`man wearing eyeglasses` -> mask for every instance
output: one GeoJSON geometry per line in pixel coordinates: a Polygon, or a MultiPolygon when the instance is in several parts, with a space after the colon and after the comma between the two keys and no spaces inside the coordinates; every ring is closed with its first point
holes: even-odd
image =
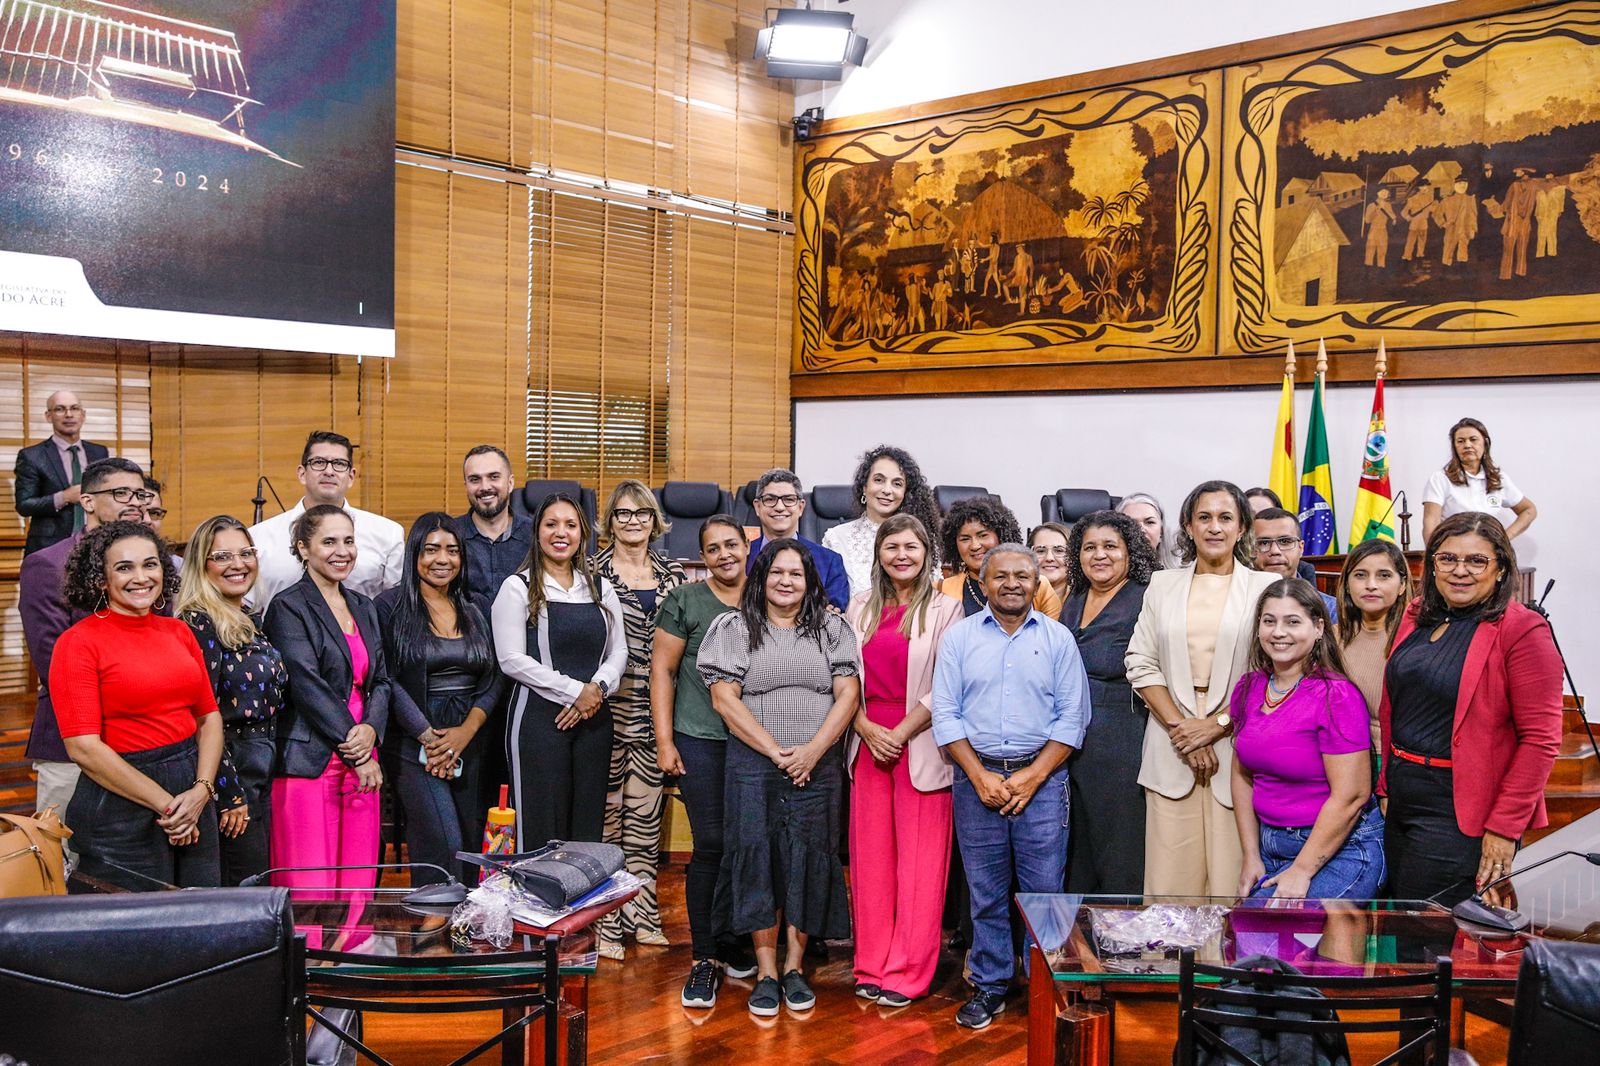
{"type": "Polygon", "coordinates": [[[20,570],[18,606],[30,658],[40,680],[35,716],[25,751],[37,775],[36,811],[54,806],[63,814],[76,786],[80,770],[68,759],[46,685],[55,642],[67,628],[85,616],[68,605],[62,591],[64,570],[68,556],[86,532],[110,521],[148,522],[146,510],[156,497],[146,488],[143,470],[129,459],[103,458],[83,468],[78,504],[83,514],[83,525],[59,541],[25,557],[20,570]]]}
{"type": "Polygon", "coordinates": [[[345,587],[370,597],[399,584],[403,573],[405,532],[399,524],[383,516],[348,505],[347,495],[356,478],[353,443],[344,434],[319,429],[308,434],[296,476],[305,493],[292,508],[252,526],[248,531],[258,551],[258,578],[247,602],[253,611],[264,615],[273,596],[300,581],[305,568],[295,556],[290,543],[293,524],[308,508],[326,503],[345,509],[354,523],[357,557],[345,587]]]}
{"type": "MultiPolygon", "coordinates": [[[[1284,508],[1268,507],[1254,512],[1255,566],[1257,570],[1274,573],[1281,577],[1289,578],[1300,576],[1303,541],[1298,519],[1284,508]]],[[[1319,591],[1332,621],[1337,623],[1337,602],[1334,597],[1319,591]]]]}
{"type": "Polygon", "coordinates": [[[799,535],[798,529],[806,504],[799,478],[789,470],[778,468],[766,472],[758,481],[754,500],[756,515],[763,533],[750,545],[747,568],[752,567],[764,544],[769,540],[792,537],[808,548],[830,605],[842,612],[849,602],[848,576],[842,557],[832,550],[799,535]]]}
{"type": "Polygon", "coordinates": [[[76,394],[61,389],[47,397],[45,414],[52,427],[50,438],[19,450],[16,461],[14,486],[17,512],[30,520],[23,554],[30,554],[61,541],[84,527],[84,512],[80,504],[82,474],[89,465],[110,455],[106,446],[80,439],[86,413],[76,394]]]}

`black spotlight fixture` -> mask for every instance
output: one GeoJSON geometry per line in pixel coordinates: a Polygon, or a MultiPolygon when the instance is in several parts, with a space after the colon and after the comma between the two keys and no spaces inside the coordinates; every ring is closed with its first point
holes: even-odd
{"type": "Polygon", "coordinates": [[[824,119],[822,107],[811,107],[803,111],[791,120],[794,131],[795,141],[800,142],[805,142],[811,139],[817,127],[824,119]]]}
{"type": "Polygon", "coordinates": [[[841,81],[846,65],[861,65],[870,42],[853,31],[853,15],[847,12],[813,10],[807,0],[805,8],[767,8],[768,25],[758,33],[754,58],[766,60],[768,77],[830,81],[841,81]]]}

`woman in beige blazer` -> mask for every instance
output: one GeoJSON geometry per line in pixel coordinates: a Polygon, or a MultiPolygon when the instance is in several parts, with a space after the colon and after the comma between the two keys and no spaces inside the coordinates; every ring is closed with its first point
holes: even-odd
{"type": "Polygon", "coordinates": [[[845,615],[856,632],[862,657],[862,698],[848,742],[846,764],[853,778],[849,819],[857,995],[889,1007],[901,1007],[929,992],[938,960],[952,833],[951,769],[931,731],[931,701],[936,655],[944,633],[964,616],[961,602],[942,593],[936,585],[933,547],[928,530],[917,517],[901,513],[886,519],[876,531],[870,587],[852,599],[845,615]]]}
{"type": "Polygon", "coordinates": [[[1236,484],[1210,480],[1196,487],[1183,503],[1177,541],[1182,568],[1153,573],[1126,656],[1127,679],[1149,707],[1139,781],[1147,792],[1145,890],[1147,895],[1232,896],[1236,891],[1243,857],[1231,809],[1232,724],[1227,713],[1229,695],[1246,669],[1256,602],[1277,575],[1250,569],[1253,552],[1248,501],[1236,484]]]}

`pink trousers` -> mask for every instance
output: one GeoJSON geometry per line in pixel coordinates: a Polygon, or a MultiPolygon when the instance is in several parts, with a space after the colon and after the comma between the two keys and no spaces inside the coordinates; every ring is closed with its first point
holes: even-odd
{"type": "MultiPolygon", "coordinates": [[[[381,810],[379,791],[359,792],[357,774],[334,755],[323,773],[316,778],[276,777],[271,784],[272,820],[269,843],[272,866],[330,866],[372,864],[378,861],[381,810]]],[[[371,888],[377,883],[378,870],[336,872],[310,872],[274,875],[274,884],[296,888],[316,887],[371,888]]]]}
{"type": "Polygon", "coordinates": [[[877,764],[864,744],[855,759],[850,804],[850,860],[856,980],[916,998],[928,993],[934,978],[941,942],[941,922],[951,848],[952,804],[951,791],[921,792],[912,785],[907,758],[903,756],[888,768],[877,764]]]}

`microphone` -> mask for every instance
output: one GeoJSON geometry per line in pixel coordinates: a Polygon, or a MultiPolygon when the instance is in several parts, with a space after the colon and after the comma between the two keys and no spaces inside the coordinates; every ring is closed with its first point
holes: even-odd
{"type": "Polygon", "coordinates": [[[1530,926],[1530,918],[1516,910],[1492,905],[1483,901],[1484,894],[1515,877],[1566,856],[1582,857],[1592,865],[1600,866],[1600,852],[1587,853],[1573,850],[1564,850],[1517,870],[1512,871],[1492,880],[1472,896],[1452,908],[1453,915],[1458,919],[1489,928],[1510,932],[1521,932],[1530,926]]]}
{"type": "Polygon", "coordinates": [[[254,508],[252,525],[259,525],[263,519],[263,514],[266,498],[263,492],[263,487],[272,492],[273,498],[281,510],[285,510],[282,501],[266,476],[262,475],[257,477],[256,494],[252,499],[254,508]]]}
{"type": "Polygon", "coordinates": [[[403,899],[407,904],[436,905],[455,904],[466,900],[468,889],[450,871],[436,864],[423,862],[348,865],[275,867],[247,877],[240,882],[240,887],[255,887],[263,884],[271,874],[290,872],[402,869],[432,869],[446,876],[446,882],[419,886],[411,890],[403,899]]]}
{"type": "Polygon", "coordinates": [[[1402,524],[1401,533],[1401,551],[1409,551],[1411,542],[1410,527],[1410,521],[1414,514],[1408,510],[1408,498],[1404,490],[1398,490],[1397,495],[1401,509],[1398,514],[1402,524]]]}

